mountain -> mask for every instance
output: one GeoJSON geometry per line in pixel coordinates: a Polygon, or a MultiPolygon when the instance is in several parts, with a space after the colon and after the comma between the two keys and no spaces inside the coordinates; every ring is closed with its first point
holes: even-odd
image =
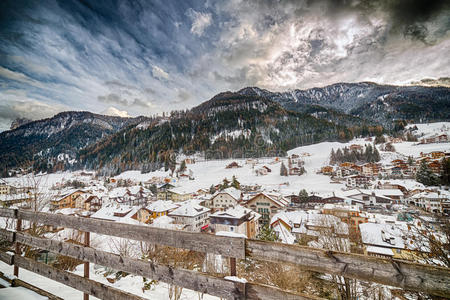
{"type": "Polygon", "coordinates": [[[136,126],[126,128],[95,144],[91,145],[80,151],[80,161],[89,168],[98,167],[106,173],[116,173],[130,169],[153,170],[165,165],[167,169],[173,164],[172,157],[174,152],[188,154],[202,151],[206,158],[217,158],[275,156],[286,154],[287,150],[302,145],[315,143],[327,140],[348,140],[353,136],[348,129],[303,113],[286,110],[278,103],[264,97],[226,92],[218,95],[196,107],[186,112],[174,112],[170,118],[156,120],[152,122],[146,121],[136,126]]]}
{"type": "Polygon", "coordinates": [[[334,118],[339,124],[339,119],[348,124],[355,124],[358,120],[364,120],[370,124],[379,124],[389,128],[393,127],[393,121],[401,119],[419,122],[448,120],[450,116],[450,88],[444,87],[404,86],[382,85],[369,82],[359,83],[339,83],[319,88],[313,88],[305,90],[294,90],[286,92],[272,92],[254,87],[248,87],[237,92],[244,95],[258,95],[277,102],[287,109],[304,112],[312,111],[320,109],[325,112],[323,118],[334,118]],[[338,112],[342,115],[337,117],[338,112]]]}
{"type": "Polygon", "coordinates": [[[401,86],[380,85],[368,82],[357,83],[340,83],[320,88],[282,92],[273,92],[255,87],[249,87],[236,92],[224,92],[187,111],[172,111],[168,117],[143,117],[133,118],[100,115],[87,112],[64,112],[47,119],[25,123],[12,130],[0,133],[0,159],[3,172],[33,163],[35,170],[50,171],[71,168],[86,168],[99,170],[106,174],[115,174],[126,170],[137,169],[144,171],[154,170],[162,167],[174,168],[173,154],[178,153],[186,154],[202,152],[206,158],[217,158],[271,156],[283,155],[288,150],[302,145],[335,140],[345,141],[355,136],[369,136],[402,129],[405,124],[404,119],[418,122],[450,120],[450,89],[445,87],[401,86]]]}
{"type": "Polygon", "coordinates": [[[442,78],[434,79],[428,78],[420,80],[421,81],[411,82],[412,85],[427,86],[433,86],[450,87],[450,77],[440,77],[442,78]]]}
{"type": "Polygon", "coordinates": [[[11,123],[10,130],[13,130],[21,126],[30,122],[32,122],[32,120],[25,118],[17,118],[11,123]]]}
{"type": "Polygon", "coordinates": [[[111,134],[129,125],[139,122],[143,118],[125,118],[100,115],[88,112],[62,112],[51,118],[26,123],[13,130],[5,131],[0,133],[0,160],[4,169],[19,167],[31,167],[32,164],[39,169],[46,165],[43,169],[62,168],[66,168],[75,163],[79,150],[87,146],[96,142],[103,137],[111,134]]]}

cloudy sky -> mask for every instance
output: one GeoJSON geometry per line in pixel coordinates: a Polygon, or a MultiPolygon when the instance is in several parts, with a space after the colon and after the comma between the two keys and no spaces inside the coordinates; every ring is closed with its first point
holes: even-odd
{"type": "Polygon", "coordinates": [[[88,110],[92,112],[138,116],[191,107],[224,90],[237,90],[246,86],[257,86],[272,90],[303,89],[340,82],[374,81],[380,83],[403,84],[424,78],[446,77],[450,75],[450,1],[372,0],[244,1],[240,0],[200,1],[146,1],[87,1],[46,1],[1,0],[0,5],[0,131],[7,129],[14,118],[21,117],[35,119],[47,117],[64,110],[88,110]]]}

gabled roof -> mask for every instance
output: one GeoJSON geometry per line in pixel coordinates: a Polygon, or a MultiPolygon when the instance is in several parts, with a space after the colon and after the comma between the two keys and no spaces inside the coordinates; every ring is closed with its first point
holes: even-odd
{"type": "Polygon", "coordinates": [[[241,198],[241,191],[233,187],[230,187],[221,191],[217,191],[211,198],[212,199],[216,197],[216,196],[224,193],[229,195],[234,199],[237,201],[239,201],[241,198]]]}
{"type": "Polygon", "coordinates": [[[146,208],[147,209],[152,212],[163,212],[171,210],[178,208],[178,205],[177,205],[170,201],[160,200],[159,200],[149,204],[146,208]]]}
{"type": "Polygon", "coordinates": [[[207,208],[192,202],[187,202],[170,213],[169,212],[169,216],[179,216],[190,217],[194,217],[207,212],[211,210],[207,208]]]}
{"type": "Polygon", "coordinates": [[[102,207],[96,212],[92,215],[91,214],[91,218],[92,218],[115,221],[120,222],[126,223],[127,219],[131,219],[131,218],[139,209],[139,207],[135,206],[124,205],[118,204],[109,204],[107,205],[102,207]],[[122,217],[116,216],[115,214],[126,214],[122,217]]]}
{"type": "Polygon", "coordinates": [[[262,195],[264,196],[273,202],[278,206],[280,207],[284,207],[288,205],[289,204],[289,200],[280,195],[278,195],[268,194],[264,192],[261,192],[255,195],[250,199],[247,201],[249,202],[251,201],[260,195],[262,195]]]}
{"type": "Polygon", "coordinates": [[[240,219],[249,213],[253,212],[252,211],[251,209],[245,208],[241,206],[237,205],[237,206],[228,209],[224,211],[218,211],[211,215],[210,216],[210,217],[227,218],[231,218],[240,219]]]}

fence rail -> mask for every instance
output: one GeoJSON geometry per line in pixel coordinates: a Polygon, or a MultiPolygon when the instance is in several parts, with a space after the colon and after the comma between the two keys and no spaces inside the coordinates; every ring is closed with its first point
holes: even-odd
{"type": "MultiPolygon", "coordinates": [[[[153,244],[169,246],[202,252],[218,254],[236,259],[252,258],[265,261],[294,264],[308,270],[363,280],[444,297],[450,295],[450,269],[414,263],[402,260],[381,258],[348,253],[343,253],[293,245],[204,234],[162,229],[136,225],[124,224],[110,221],[22,210],[4,209],[0,210],[0,217],[12,218],[42,224],[76,229],[82,231],[148,242],[153,244]]],[[[44,238],[31,236],[23,232],[14,232],[0,229],[0,239],[27,245],[70,257],[187,288],[192,290],[228,299],[315,299],[314,297],[282,290],[271,286],[233,281],[199,272],[157,264],[147,261],[126,257],[85,246],[44,238]]],[[[12,265],[29,270],[65,284],[102,299],[122,299],[129,296],[127,293],[74,274],[56,269],[50,266],[16,255],[0,252],[0,260],[12,265]]],[[[132,299],[141,299],[134,295],[132,299]]]]}

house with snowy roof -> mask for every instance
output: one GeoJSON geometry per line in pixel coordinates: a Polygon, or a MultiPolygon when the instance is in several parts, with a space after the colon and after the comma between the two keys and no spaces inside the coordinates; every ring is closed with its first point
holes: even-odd
{"type": "Polygon", "coordinates": [[[332,234],[338,237],[347,238],[349,233],[348,226],[337,217],[330,215],[320,214],[316,212],[310,212],[298,210],[299,211],[288,211],[290,212],[283,211],[276,214],[271,218],[270,226],[276,233],[281,242],[291,244],[295,241],[305,239],[312,240],[316,240],[319,236],[325,232],[332,234]]]}
{"type": "Polygon", "coordinates": [[[410,201],[416,206],[423,208],[429,212],[440,213],[442,212],[442,203],[450,200],[450,193],[446,191],[426,191],[424,192],[418,193],[410,197],[410,201]]]}
{"type": "Polygon", "coordinates": [[[288,206],[290,202],[286,198],[279,194],[270,194],[262,192],[255,195],[248,200],[245,204],[246,207],[251,209],[261,215],[260,224],[267,225],[269,224],[271,218],[280,210],[288,206]]]}
{"type": "Polygon", "coordinates": [[[245,235],[248,238],[252,239],[256,237],[259,231],[258,221],[261,215],[249,209],[238,205],[227,209],[223,211],[218,211],[210,215],[210,227],[213,232],[231,232],[245,235]]]}
{"type": "Polygon", "coordinates": [[[75,199],[79,196],[86,193],[84,191],[77,189],[67,189],[69,190],[64,190],[57,194],[55,198],[50,201],[51,208],[52,210],[66,208],[75,208],[75,199]]]}
{"type": "Polygon", "coordinates": [[[362,242],[364,246],[364,251],[366,255],[382,257],[403,259],[412,260],[417,260],[424,253],[430,252],[429,251],[426,240],[422,240],[418,234],[415,234],[415,227],[412,225],[403,223],[399,224],[377,223],[365,223],[359,225],[360,229],[362,242]]]}
{"type": "Polygon", "coordinates": [[[217,191],[211,198],[209,203],[209,207],[211,208],[213,212],[220,210],[225,210],[228,208],[236,206],[242,199],[242,195],[241,191],[233,187],[230,187],[225,189],[221,191],[217,191]]]}
{"type": "Polygon", "coordinates": [[[193,193],[189,192],[183,188],[179,187],[172,187],[174,188],[167,189],[157,193],[157,199],[160,200],[171,200],[175,202],[180,202],[188,200],[193,198],[193,193]]]}
{"type": "MultiPolygon", "coordinates": [[[[386,208],[390,207],[394,203],[397,201],[383,195],[383,192],[380,192],[380,190],[375,190],[355,189],[346,191],[341,193],[348,199],[352,199],[358,201],[362,203],[364,207],[373,206],[381,206],[386,208]]],[[[353,204],[353,200],[352,202],[351,204],[353,204]]]]}
{"type": "Polygon", "coordinates": [[[151,203],[146,206],[140,208],[136,213],[134,217],[138,220],[143,223],[152,223],[154,219],[163,216],[167,216],[169,212],[174,210],[180,206],[175,204],[171,201],[162,200],[158,200],[151,203]]]}
{"type": "Polygon", "coordinates": [[[362,213],[358,205],[354,205],[342,203],[329,204],[325,204],[322,209],[322,214],[332,215],[338,217],[343,222],[347,224],[350,230],[354,233],[359,233],[359,224],[366,223],[368,222],[368,218],[366,214],[362,213]]]}
{"type": "Polygon", "coordinates": [[[143,224],[136,220],[133,217],[139,209],[139,207],[126,205],[115,203],[111,203],[101,207],[98,211],[91,215],[91,218],[118,222],[122,223],[133,224],[143,224]]]}
{"type": "Polygon", "coordinates": [[[186,230],[198,232],[203,231],[208,229],[209,225],[209,221],[210,209],[202,206],[198,204],[193,201],[187,201],[177,208],[168,214],[168,216],[173,218],[176,224],[181,224],[185,225],[186,230]]]}

